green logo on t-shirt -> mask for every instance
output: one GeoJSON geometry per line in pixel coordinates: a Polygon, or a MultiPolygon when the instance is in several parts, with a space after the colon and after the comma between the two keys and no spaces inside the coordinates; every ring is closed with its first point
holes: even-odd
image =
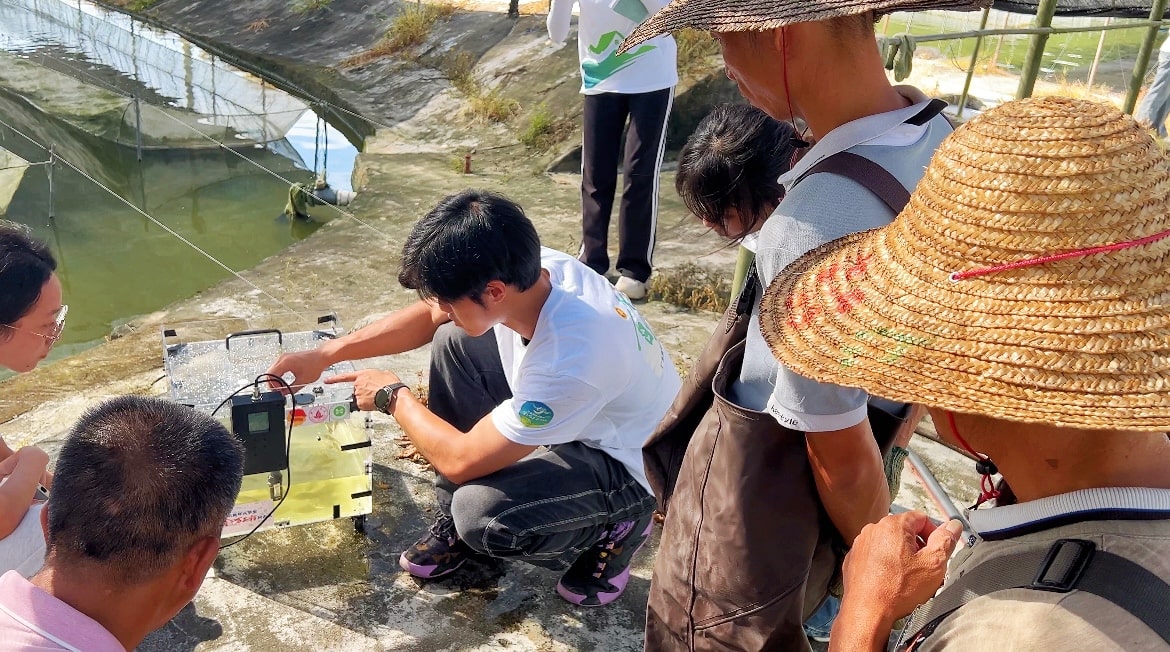
{"type": "Polygon", "coordinates": [[[622,55],[618,55],[616,51],[626,36],[619,32],[611,31],[601,36],[597,43],[588,47],[589,52],[595,56],[606,53],[604,57],[597,61],[585,60],[581,64],[584,86],[587,90],[599,84],[618,72],[634,63],[637,59],[654,50],[658,47],[644,43],[633,50],[622,55]]]}
{"type": "Polygon", "coordinates": [[[519,419],[524,426],[532,428],[537,427],[541,427],[549,424],[553,417],[553,412],[551,408],[542,402],[532,401],[527,401],[521,405],[519,412],[519,419]]]}

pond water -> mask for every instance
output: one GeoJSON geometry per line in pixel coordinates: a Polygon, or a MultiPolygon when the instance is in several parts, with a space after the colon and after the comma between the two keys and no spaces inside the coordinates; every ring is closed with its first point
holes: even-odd
{"type": "Polygon", "coordinates": [[[13,182],[12,168],[0,173],[0,212],[11,193],[4,219],[25,224],[52,247],[71,313],[55,358],[102,339],[119,323],[189,296],[224,279],[249,268],[342,214],[328,205],[312,209],[313,220],[289,220],[282,215],[291,182],[307,182],[323,172],[334,189],[348,190],[357,148],[314,112],[313,106],[167,32],[80,0],[0,0],[0,147],[32,164],[13,182]],[[58,163],[47,167],[50,147],[58,163]]]}

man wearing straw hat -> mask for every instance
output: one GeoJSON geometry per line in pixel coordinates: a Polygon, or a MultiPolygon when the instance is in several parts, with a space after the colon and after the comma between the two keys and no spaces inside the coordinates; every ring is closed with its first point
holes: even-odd
{"type": "MultiPolygon", "coordinates": [[[[758,305],[753,307],[745,345],[727,352],[717,377],[716,405],[695,431],[678,468],[677,477],[656,488],[661,505],[669,505],[648,604],[646,642],[649,649],[808,649],[800,624],[822,600],[830,578],[811,572],[813,556],[827,547],[825,532],[836,531],[847,546],[865,525],[886,516],[890,503],[881,457],[867,414],[866,392],[810,380],[777,363],[759,332],[758,305]]],[[[844,151],[858,156],[904,196],[917,182],[933,150],[951,130],[936,104],[911,87],[892,86],[884,71],[873,28],[876,17],[894,11],[976,8],[983,0],[675,0],[632,33],[621,46],[627,49],[659,34],[687,27],[711,32],[720,43],[727,71],[746,99],[778,120],[802,119],[817,143],[781,180],[787,194],[760,231],[754,272],[765,285],[786,265],[814,247],[841,236],[888,223],[896,212],[868,186],[841,174],[807,174],[821,162],[844,151]]]]}
{"type": "MultiPolygon", "coordinates": [[[[762,328],[770,347],[787,367],[824,382],[848,383],[893,399],[920,401],[928,406],[941,437],[976,454],[984,481],[980,502],[996,497],[990,477],[999,470],[1019,502],[970,512],[969,521],[979,540],[957,557],[944,590],[916,613],[903,636],[919,650],[1165,650],[1170,643],[1170,622],[1165,611],[1170,589],[1170,317],[1170,166],[1151,136],[1112,106],[1065,98],[1038,98],[1004,104],[965,124],[941,145],[904,211],[887,227],[842,238],[806,254],[775,279],[762,301],[762,328]]],[[[833,650],[884,650],[892,624],[935,593],[961,529],[956,521],[937,528],[922,514],[907,512],[865,527],[846,560],[844,600],[832,638],[833,650]]]]}

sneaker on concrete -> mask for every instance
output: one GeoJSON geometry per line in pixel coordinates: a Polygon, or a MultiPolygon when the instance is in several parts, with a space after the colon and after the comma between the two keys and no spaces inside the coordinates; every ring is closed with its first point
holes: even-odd
{"type": "Polygon", "coordinates": [[[630,300],[639,300],[643,299],[647,296],[648,284],[626,276],[621,276],[615,284],[615,288],[626,295],[630,300]]]}
{"type": "Polygon", "coordinates": [[[466,562],[474,553],[458,536],[450,517],[440,514],[435,523],[431,525],[427,533],[412,546],[400,555],[400,567],[413,576],[424,579],[433,579],[451,574],[466,562]]]}
{"type": "Polygon", "coordinates": [[[626,521],[611,525],[598,542],[584,552],[561,578],[557,585],[557,593],[571,603],[581,606],[601,606],[611,603],[623,593],[629,580],[631,560],[636,552],[642,547],[652,531],[653,523],[653,514],[648,514],[635,521],[626,521]]]}

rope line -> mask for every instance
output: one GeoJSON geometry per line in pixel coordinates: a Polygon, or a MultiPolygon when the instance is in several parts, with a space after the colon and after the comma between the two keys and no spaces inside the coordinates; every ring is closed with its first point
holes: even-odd
{"type": "Polygon", "coordinates": [[[306,321],[312,321],[309,317],[297,311],[248,279],[197,245],[156,218],[141,209],[119,194],[96,179],[80,168],[6,122],[0,119],[0,124],[44,150],[50,153],[50,160],[40,164],[59,162],[73,170],[153,223],[241,281],[270,299],[290,313],[306,321]]]}
{"type": "MultiPolygon", "coordinates": [[[[269,174],[283,183],[291,186],[295,182],[282,176],[276,172],[241,154],[223,142],[203,133],[153,104],[145,103],[145,106],[154,109],[160,114],[219,147],[269,174]]],[[[327,203],[323,205],[335,210],[339,214],[356,222],[386,240],[393,240],[390,236],[352,213],[338,206],[327,203]]],[[[53,58],[53,60],[83,75],[93,78],[90,74],[71,65],[65,60],[53,58]]],[[[119,89],[108,87],[109,90],[130,99],[134,97],[119,89]]],[[[317,167],[317,153],[318,143],[315,138],[314,168],[317,167]]],[[[317,105],[333,107],[327,102],[317,100],[317,105]]],[[[328,132],[326,128],[325,133],[325,142],[326,148],[328,143],[328,132]]],[[[246,112],[249,116],[261,117],[261,114],[246,112]]],[[[29,138],[29,140],[38,146],[44,148],[39,142],[29,138]]],[[[322,118],[318,116],[318,131],[322,118]]],[[[362,115],[352,114],[359,118],[366,119],[362,115]]],[[[317,170],[313,169],[313,174],[317,175],[317,170]]],[[[315,100],[311,95],[307,97],[315,100]]],[[[143,102],[138,105],[143,107],[143,102]]],[[[42,53],[42,59],[46,56],[42,53]]],[[[128,111],[130,105],[126,105],[128,111]]]]}

